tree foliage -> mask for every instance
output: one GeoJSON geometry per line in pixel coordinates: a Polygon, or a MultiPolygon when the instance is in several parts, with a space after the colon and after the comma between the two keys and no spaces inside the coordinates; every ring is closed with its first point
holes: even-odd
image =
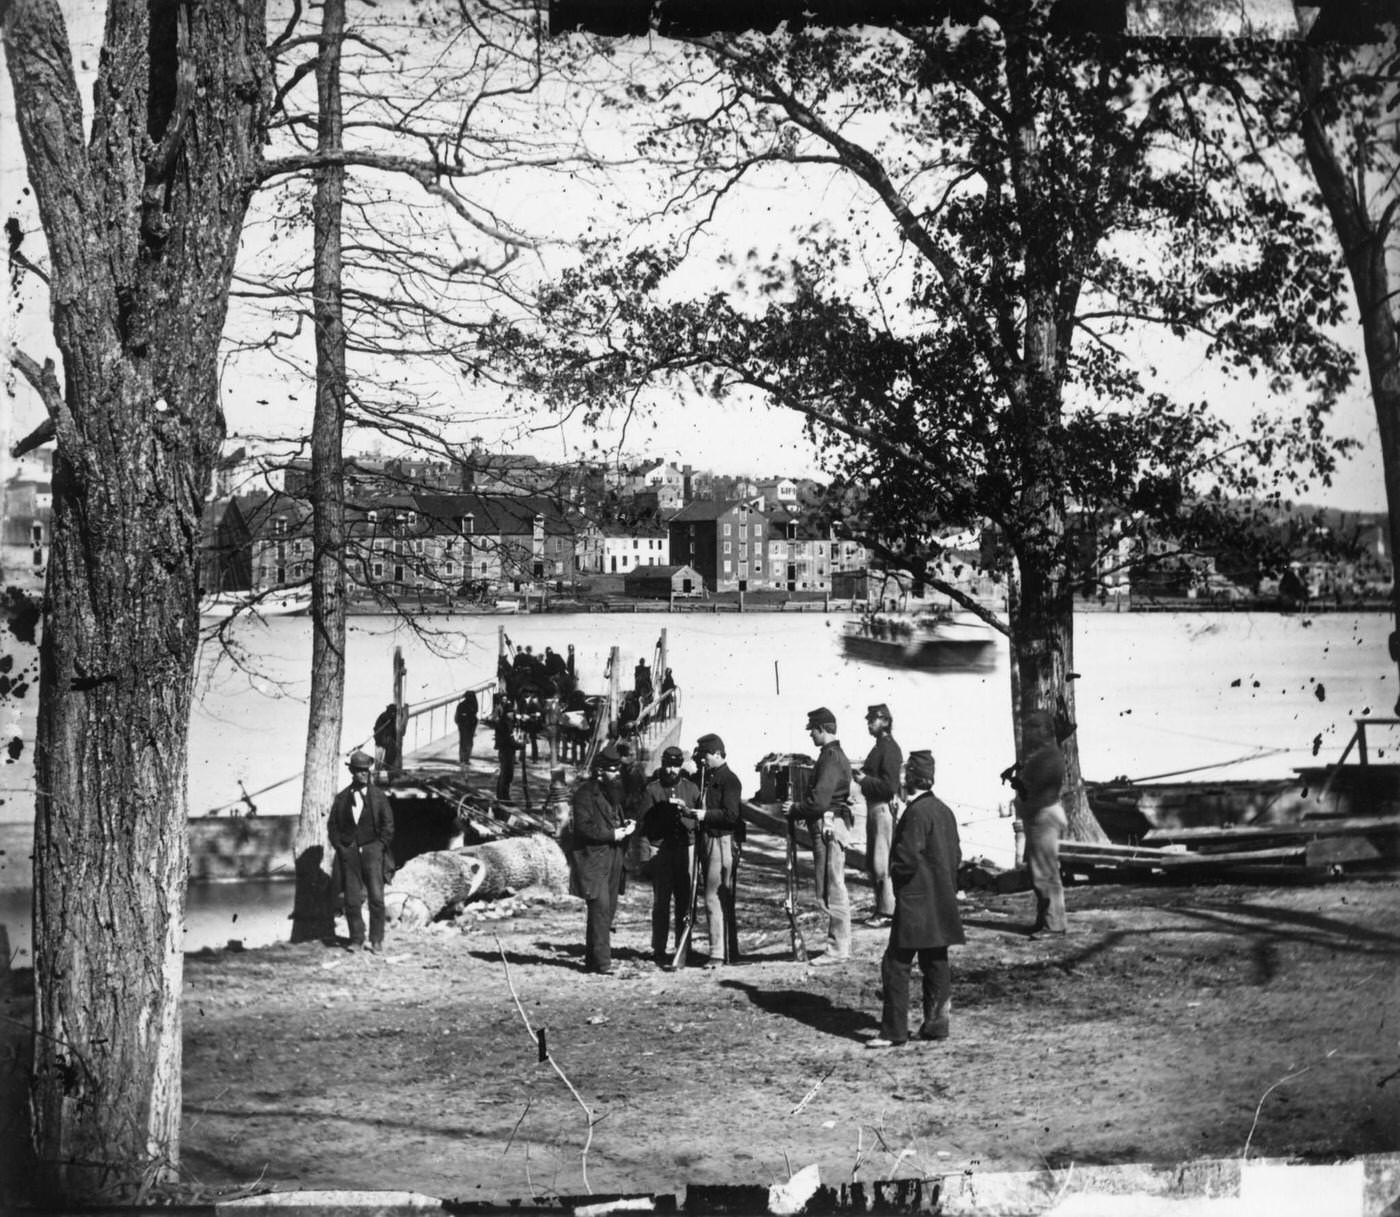
{"type": "MultiPolygon", "coordinates": [[[[804,416],[832,480],[828,509],[876,552],[957,597],[937,569],[941,529],[986,521],[995,525],[1012,560],[1009,624],[1022,703],[1072,707],[1072,591],[1137,534],[1188,547],[1282,503],[1301,471],[1328,478],[1347,443],[1326,434],[1327,411],[1352,374],[1351,359],[1328,331],[1341,319],[1340,270],[1311,200],[1287,157],[1250,140],[1261,72],[1279,52],[1267,46],[1105,38],[1056,31],[1048,5],[1026,0],[947,5],[941,23],[678,38],[675,60],[634,94],[653,109],[645,150],[667,170],[650,222],[681,216],[691,226],[681,238],[601,247],[545,294],[547,333],[502,325],[500,343],[538,370],[534,387],[554,400],[630,406],[640,382],[658,376],[687,380],[702,396],[751,391],[804,416]],[[757,187],[782,193],[787,207],[816,214],[774,254],[755,246],[730,264],[733,281],[696,291],[687,254],[758,198],[757,187]],[[1236,376],[1225,403],[1173,382],[1171,346],[1236,376]]],[[[1078,828],[1092,834],[1079,802],[1078,828]]]]}

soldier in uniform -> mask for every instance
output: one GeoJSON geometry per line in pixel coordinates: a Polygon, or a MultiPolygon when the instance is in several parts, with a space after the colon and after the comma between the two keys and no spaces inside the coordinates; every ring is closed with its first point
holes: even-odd
{"type": "Polygon", "coordinates": [[[739,855],[745,836],[741,804],[742,792],[740,780],[729,768],[723,740],[717,734],[706,734],[697,741],[696,755],[703,767],[703,802],[697,813],[710,953],[707,967],[738,962],[737,928],[735,921],[735,903],[739,855]]]}
{"type": "Polygon", "coordinates": [[[610,934],[622,878],[625,842],[637,825],[623,816],[622,758],[610,744],[595,755],[590,776],[576,788],[572,805],[572,843],[576,881],[587,908],[584,971],[606,975],[612,972],[610,934]]]}
{"type": "Polygon", "coordinates": [[[894,912],[894,894],[889,872],[889,860],[901,780],[902,750],[892,737],[892,716],[887,705],[881,703],[868,707],[866,719],[867,728],[875,743],[857,774],[860,788],[866,803],[866,870],[871,882],[875,903],[866,924],[872,926],[889,926],[894,912]]]}
{"type": "Polygon", "coordinates": [[[828,915],[827,944],[825,953],[813,960],[814,966],[839,963],[851,958],[851,923],[849,899],[845,882],[845,858],[852,839],[853,815],[850,804],[851,766],[838,740],[836,716],[826,707],[819,707],[808,714],[807,729],[812,742],[819,750],[811,778],[800,802],[786,801],[783,808],[787,816],[804,821],[811,836],[818,898],[828,915]]]}
{"type": "Polygon", "coordinates": [[[931,792],[936,768],[931,751],[914,751],[908,759],[904,785],[909,801],[895,830],[890,863],[896,903],[889,941],[881,966],[883,1006],[880,1035],[866,1043],[867,1049],[897,1048],[908,1041],[910,967],[917,955],[922,978],[923,1020],[917,1036],[922,1040],[940,1040],[948,1037],[952,989],[947,947],[965,942],[957,901],[957,874],[961,859],[957,825],[951,810],[931,792]]]}
{"type": "Polygon", "coordinates": [[[700,790],[683,771],[684,754],[680,748],[671,745],[662,752],[660,768],[642,793],[641,833],[656,847],[650,863],[653,895],[651,946],[653,961],[660,967],[670,966],[673,950],[679,947],[692,904],[696,821],[695,812],[701,801],[700,790]],[[668,949],[673,924],[675,946],[668,949]]]}

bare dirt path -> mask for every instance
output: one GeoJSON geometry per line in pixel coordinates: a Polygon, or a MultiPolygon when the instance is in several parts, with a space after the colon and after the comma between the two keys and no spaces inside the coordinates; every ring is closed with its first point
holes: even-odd
{"type": "MultiPolygon", "coordinates": [[[[862,1043],[877,1031],[881,930],[858,929],[853,963],[817,970],[789,961],[778,868],[762,856],[744,865],[740,920],[746,962],[716,971],[657,972],[646,960],[650,888],[636,883],[623,897],[615,936],[619,973],[606,978],[581,973],[582,905],[510,901],[508,917],[391,935],[387,958],[304,945],[187,957],[184,1170],[207,1194],[241,1187],[410,1189],[446,1198],[486,1201],[612,1191],[667,1192],[702,1183],[770,1183],[813,1161],[827,1183],[1090,1163],[1157,1162],[1238,1155],[1316,1159],[1400,1148],[1400,882],[1393,878],[1270,885],[1075,887],[1068,893],[1075,934],[1053,945],[1025,940],[1029,896],[971,896],[964,907],[970,942],[954,952],[954,1034],[945,1043],[872,1053],[862,1043]],[[528,1038],[509,985],[594,1118],[590,1143],[583,1109],[528,1038]]],[[[5,999],[5,1088],[15,1096],[27,997],[5,999]]],[[[818,914],[805,915],[809,944],[820,945],[818,914]]],[[[6,1102],[7,1143],[19,1117],[6,1102]]]]}

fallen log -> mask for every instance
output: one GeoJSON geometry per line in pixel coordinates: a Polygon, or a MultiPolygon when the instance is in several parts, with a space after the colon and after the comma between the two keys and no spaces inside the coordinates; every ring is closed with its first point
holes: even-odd
{"type": "Polygon", "coordinates": [[[497,899],[535,887],[559,896],[568,891],[569,878],[567,859],[557,842],[550,836],[537,834],[494,841],[453,850],[433,851],[415,856],[401,867],[384,893],[387,919],[404,926],[421,926],[469,902],[497,899]]]}

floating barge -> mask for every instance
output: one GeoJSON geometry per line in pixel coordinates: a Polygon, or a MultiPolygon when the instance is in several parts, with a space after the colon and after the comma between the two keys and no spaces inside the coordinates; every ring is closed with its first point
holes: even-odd
{"type": "Polygon", "coordinates": [[[972,613],[943,611],[910,617],[875,614],[847,623],[842,635],[843,652],[849,658],[895,667],[925,670],[984,670],[996,665],[996,635],[992,628],[972,613]]]}

